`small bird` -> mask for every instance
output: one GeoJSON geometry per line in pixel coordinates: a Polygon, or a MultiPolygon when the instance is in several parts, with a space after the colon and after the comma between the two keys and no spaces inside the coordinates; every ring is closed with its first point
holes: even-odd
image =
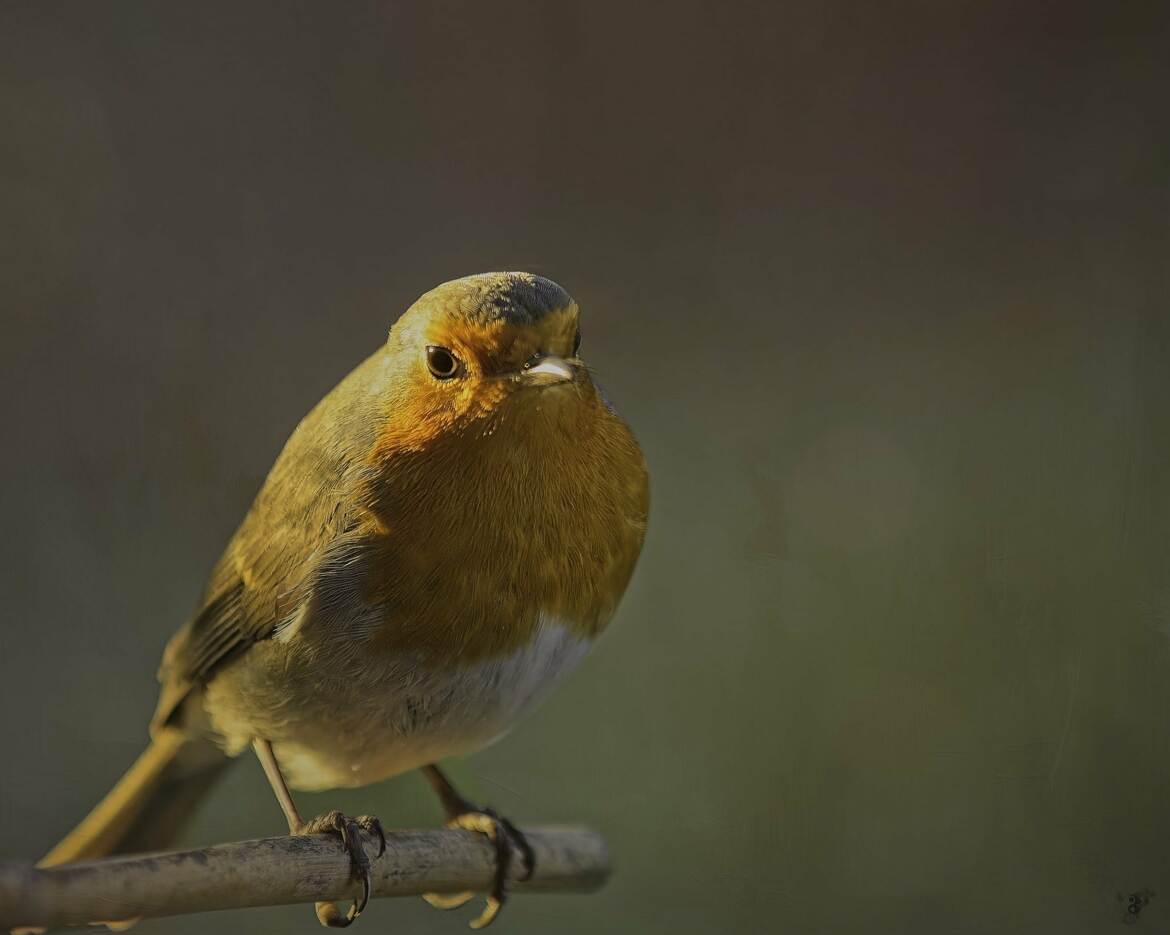
{"type": "MultiPolygon", "coordinates": [[[[436,791],[450,825],[483,832],[496,843],[497,864],[492,890],[474,928],[491,923],[505,901],[509,867],[517,854],[531,875],[533,853],[511,822],[462,798],[435,763],[482,748],[502,736],[580,661],[613,616],[642,548],[648,513],[648,475],[640,447],[581,361],[578,306],[558,284],[536,275],[506,272],[475,275],[442,284],[419,298],[395,323],[385,344],[340,382],[297,426],[211,575],[197,611],[167,645],[159,673],[161,691],[148,748],[89,816],[40,862],[42,866],[165,847],[229,761],[250,747],[263,766],[293,834],[336,832],[349,855],[360,894],[345,914],[331,901],[316,904],[319,921],[340,928],[357,919],[369,898],[369,864],[358,829],[385,841],[379,820],[332,812],[304,821],[289,791],[363,786],[418,768],[436,791]]],[[[427,899],[444,909],[465,902],[472,894],[427,899]]]]}

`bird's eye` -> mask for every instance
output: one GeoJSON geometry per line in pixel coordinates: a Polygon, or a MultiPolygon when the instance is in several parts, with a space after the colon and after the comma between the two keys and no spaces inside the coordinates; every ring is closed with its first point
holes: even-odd
{"type": "Polygon", "coordinates": [[[580,328],[578,328],[573,341],[572,352],[572,356],[575,357],[578,355],[581,345],[581,340],[582,340],[580,328]]]}
{"type": "Polygon", "coordinates": [[[434,377],[441,380],[446,380],[456,376],[460,369],[460,361],[452,352],[445,348],[438,346],[427,346],[426,351],[427,365],[429,370],[434,377]]]}

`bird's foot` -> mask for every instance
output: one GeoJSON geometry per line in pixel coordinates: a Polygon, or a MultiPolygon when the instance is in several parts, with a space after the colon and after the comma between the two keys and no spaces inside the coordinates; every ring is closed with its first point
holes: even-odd
{"type": "Polygon", "coordinates": [[[347,913],[343,916],[336,902],[319,902],[315,904],[317,918],[324,927],[345,928],[358,918],[365,909],[370,897],[370,859],[366,854],[360,831],[366,831],[378,841],[377,859],[385,852],[386,840],[380,821],[373,816],[348,817],[338,810],[331,810],[303,824],[296,832],[301,835],[308,835],[325,833],[339,835],[344,850],[350,856],[353,878],[361,883],[361,895],[351,905],[347,913]]]}
{"type": "MultiPolygon", "coordinates": [[[[496,864],[492,887],[488,894],[485,907],[481,914],[469,924],[472,929],[481,929],[489,925],[496,918],[507,899],[508,876],[514,857],[518,853],[524,866],[523,881],[531,878],[535,865],[534,854],[524,835],[508,820],[489,808],[475,808],[459,814],[447,822],[445,826],[482,833],[492,841],[496,849],[496,864]]],[[[471,891],[457,894],[424,894],[424,899],[432,906],[442,909],[453,909],[463,905],[475,896],[471,891]]]]}

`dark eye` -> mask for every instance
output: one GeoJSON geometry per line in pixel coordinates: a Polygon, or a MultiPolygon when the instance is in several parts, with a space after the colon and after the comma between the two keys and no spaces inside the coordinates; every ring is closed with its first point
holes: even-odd
{"type": "Polygon", "coordinates": [[[460,361],[452,352],[445,348],[438,346],[427,346],[426,351],[428,369],[435,378],[442,380],[446,380],[456,376],[460,368],[460,361]]]}
{"type": "Polygon", "coordinates": [[[578,355],[581,345],[581,340],[582,340],[580,328],[578,328],[573,341],[572,352],[572,356],[575,357],[578,355]]]}

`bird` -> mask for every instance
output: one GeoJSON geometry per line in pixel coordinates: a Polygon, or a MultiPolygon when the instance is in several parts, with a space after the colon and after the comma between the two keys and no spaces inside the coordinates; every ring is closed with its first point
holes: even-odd
{"type": "MultiPolygon", "coordinates": [[[[384,343],[320,401],[294,429],[212,572],[195,613],[167,643],[159,670],[160,694],[147,748],[105,798],[39,863],[43,867],[117,854],[165,849],[233,757],[255,751],[293,834],[334,833],[350,857],[356,897],[345,914],[333,901],[315,905],[321,925],[344,928],[361,915],[370,896],[370,862],[360,840],[365,830],[386,849],[381,821],[371,816],[350,817],[337,810],[303,820],[290,791],[361,787],[418,769],[435,790],[449,825],[484,833],[495,843],[496,865],[491,891],[473,929],[492,923],[506,901],[509,867],[519,858],[530,876],[534,857],[521,832],[507,819],[462,797],[437,762],[475,752],[503,736],[582,660],[614,615],[642,550],[649,512],[649,473],[639,444],[582,360],[579,306],[563,288],[547,278],[524,272],[495,272],[454,279],[427,291],[394,322],[384,343]]],[[[472,898],[428,895],[435,906],[450,908],[472,898]]]]}

